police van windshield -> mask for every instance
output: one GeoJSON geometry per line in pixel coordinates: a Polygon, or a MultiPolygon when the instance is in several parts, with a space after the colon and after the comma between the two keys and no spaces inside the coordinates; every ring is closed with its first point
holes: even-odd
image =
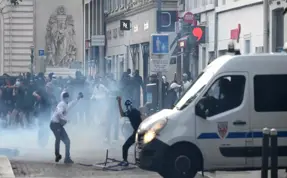
{"type": "Polygon", "coordinates": [[[180,110],[184,109],[187,106],[197,97],[204,88],[207,83],[212,79],[215,74],[226,62],[232,58],[232,56],[226,55],[216,59],[210,64],[207,67],[199,76],[194,82],[190,88],[187,91],[178,101],[175,106],[175,109],[180,110]]]}

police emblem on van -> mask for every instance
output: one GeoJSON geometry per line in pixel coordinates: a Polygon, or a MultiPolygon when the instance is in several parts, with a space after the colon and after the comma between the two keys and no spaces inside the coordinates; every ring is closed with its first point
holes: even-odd
{"type": "Polygon", "coordinates": [[[228,122],[218,122],[218,132],[221,138],[225,138],[226,135],[228,131],[228,122]]]}

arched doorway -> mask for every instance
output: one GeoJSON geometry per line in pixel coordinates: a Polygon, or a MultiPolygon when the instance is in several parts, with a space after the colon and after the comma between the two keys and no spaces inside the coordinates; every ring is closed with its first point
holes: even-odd
{"type": "Polygon", "coordinates": [[[3,16],[0,12],[0,75],[3,75],[4,71],[4,54],[3,56],[4,50],[4,25],[3,20],[3,16]]]}

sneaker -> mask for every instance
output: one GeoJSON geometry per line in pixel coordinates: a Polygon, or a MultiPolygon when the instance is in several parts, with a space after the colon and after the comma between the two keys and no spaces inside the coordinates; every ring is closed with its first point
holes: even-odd
{"type": "Polygon", "coordinates": [[[123,161],[119,163],[119,167],[120,166],[126,167],[130,165],[129,164],[127,161],[123,161]]]}
{"type": "Polygon", "coordinates": [[[74,163],[72,159],[71,161],[71,158],[66,158],[64,161],[65,164],[73,164],[74,163]]]}
{"type": "Polygon", "coordinates": [[[55,162],[59,162],[62,158],[61,154],[60,156],[59,154],[57,157],[56,155],[55,162]]]}

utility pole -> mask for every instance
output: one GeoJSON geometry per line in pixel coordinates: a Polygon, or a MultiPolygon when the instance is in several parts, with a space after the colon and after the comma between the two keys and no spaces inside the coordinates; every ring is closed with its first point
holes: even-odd
{"type": "MultiPolygon", "coordinates": [[[[105,57],[104,50],[105,46],[99,46],[99,66],[100,74],[103,78],[105,74],[106,65],[105,67],[105,57]]],[[[99,11],[100,9],[100,35],[105,35],[104,32],[105,19],[104,10],[104,0],[99,0],[100,2],[101,9],[100,7],[99,11]]]]}
{"type": "MultiPolygon", "coordinates": [[[[162,73],[160,72],[158,72],[158,108],[160,111],[163,107],[163,99],[162,94],[163,96],[162,89],[162,73]]],[[[157,10],[160,12],[162,8],[162,0],[157,0],[157,10]]],[[[159,56],[160,59],[163,56],[159,56]]],[[[161,31],[158,31],[158,35],[160,32],[161,31]]],[[[169,49],[169,46],[168,47],[169,49]]]]}
{"type": "Polygon", "coordinates": [[[264,37],[263,41],[264,53],[269,53],[269,12],[270,14],[269,7],[269,0],[264,0],[263,3],[264,7],[263,12],[263,19],[264,17],[263,21],[264,37]]]}
{"type": "MultiPolygon", "coordinates": [[[[219,57],[218,54],[218,12],[215,11],[214,22],[214,34],[215,32],[214,39],[214,56],[215,58],[219,57]]],[[[218,5],[218,0],[215,0],[215,7],[219,6],[218,5]]]]}
{"type": "Polygon", "coordinates": [[[31,68],[30,70],[31,72],[31,76],[35,75],[34,74],[34,48],[33,44],[30,48],[31,52],[30,57],[31,62],[30,60],[31,64],[31,68]]]}

